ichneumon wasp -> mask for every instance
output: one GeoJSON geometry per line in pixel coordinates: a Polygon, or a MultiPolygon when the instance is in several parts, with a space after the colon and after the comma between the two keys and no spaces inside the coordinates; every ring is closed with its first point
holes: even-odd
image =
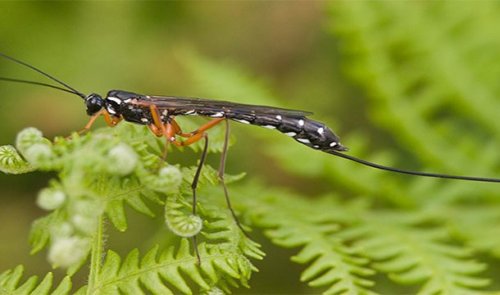
{"type": "MultiPolygon", "coordinates": [[[[364,160],[344,153],[348,149],[341,144],[338,136],[324,124],[308,118],[312,113],[304,111],[292,110],[266,106],[261,106],[206,99],[162,96],[149,96],[121,90],[110,90],[104,98],[96,93],[85,95],[60,80],[41,70],[27,63],[0,52],[1,57],[31,69],[50,79],[59,85],[13,78],[0,77],[2,81],[22,83],[49,87],[76,95],[83,99],[86,106],[86,112],[91,118],[82,131],[88,131],[97,118],[103,116],[108,126],[115,126],[122,120],[147,126],[155,136],[164,137],[167,145],[186,146],[201,140],[205,140],[201,156],[192,184],[193,203],[192,212],[196,216],[196,190],[201,171],[205,161],[208,149],[208,136],[206,131],[215,126],[224,122],[225,126],[225,139],[219,167],[218,176],[223,189],[227,205],[237,225],[243,230],[231,206],[227,188],[224,182],[224,175],[229,136],[229,120],[245,124],[249,124],[277,130],[282,133],[311,148],[325,152],[369,167],[392,172],[426,177],[484,182],[500,182],[499,178],[451,175],[407,170],[386,166],[364,160]],[[174,119],[178,116],[202,116],[212,119],[194,131],[185,133],[174,119]]],[[[199,260],[194,236],[195,250],[199,260]]],[[[166,157],[166,149],[162,158],[166,157]]]]}

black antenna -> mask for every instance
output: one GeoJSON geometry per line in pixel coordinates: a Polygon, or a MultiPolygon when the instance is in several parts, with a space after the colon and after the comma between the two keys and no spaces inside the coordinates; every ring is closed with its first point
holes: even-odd
{"type": "Polygon", "coordinates": [[[23,83],[27,84],[43,86],[52,88],[56,89],[73,94],[79,95],[79,94],[71,90],[57,86],[45,83],[20,79],[4,77],[0,77],[0,80],[3,81],[14,82],[19,83],[23,83]]]}
{"type": "Polygon", "coordinates": [[[463,176],[434,173],[421,172],[401,169],[385,166],[364,160],[333,150],[330,150],[326,152],[337,156],[367,166],[377,169],[384,170],[397,173],[404,174],[426,177],[435,178],[448,179],[452,179],[470,181],[485,182],[500,183],[500,179],[496,178],[477,177],[471,176],[463,176]]]}
{"type": "MultiPolygon", "coordinates": [[[[84,99],[86,98],[86,95],[78,91],[65,83],[45,72],[31,65],[17,59],[9,56],[0,52],[0,56],[19,64],[29,68],[58,83],[71,91],[66,91],[77,95],[84,99]]],[[[53,88],[60,89],[62,89],[55,86],[49,86],[49,84],[26,81],[15,79],[13,79],[5,78],[4,81],[20,82],[21,83],[35,84],[42,85],[53,88]]]]}

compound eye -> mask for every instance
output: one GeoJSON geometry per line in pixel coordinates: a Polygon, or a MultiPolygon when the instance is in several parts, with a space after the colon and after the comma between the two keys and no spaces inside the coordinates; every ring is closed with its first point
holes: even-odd
{"type": "Polygon", "coordinates": [[[87,113],[90,117],[91,116],[98,112],[102,109],[104,105],[104,101],[100,95],[96,94],[90,94],[86,99],[87,113]]]}

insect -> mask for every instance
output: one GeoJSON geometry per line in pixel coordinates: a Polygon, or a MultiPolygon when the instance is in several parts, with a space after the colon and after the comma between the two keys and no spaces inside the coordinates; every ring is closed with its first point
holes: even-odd
{"type": "Polygon", "coordinates": [[[229,120],[245,124],[254,125],[276,130],[311,148],[374,168],[399,173],[427,177],[485,182],[500,182],[499,178],[493,178],[452,175],[405,170],[386,166],[364,160],[344,153],[348,149],[341,144],[338,136],[324,124],[308,118],[310,112],[294,110],[265,106],[260,106],[205,99],[162,96],[149,96],[121,90],[110,90],[105,97],[94,93],[86,95],[78,91],[67,84],[45,72],[29,64],[0,52],[1,57],[31,69],[50,79],[58,85],[12,78],[0,77],[2,81],[32,84],[56,89],[76,95],[83,99],[90,119],[82,131],[88,131],[97,118],[103,116],[108,126],[115,126],[122,120],[147,126],[154,135],[165,138],[167,144],[173,144],[179,146],[186,146],[204,139],[204,146],[198,166],[192,183],[193,205],[193,214],[196,215],[196,190],[201,171],[206,158],[208,147],[208,136],[206,131],[219,124],[224,123],[226,128],[225,139],[218,174],[224,193],[228,207],[238,226],[243,230],[231,206],[227,188],[224,182],[224,172],[227,153],[229,133],[229,120]],[[208,122],[192,132],[185,133],[174,119],[179,116],[201,116],[211,118],[208,122]]]}

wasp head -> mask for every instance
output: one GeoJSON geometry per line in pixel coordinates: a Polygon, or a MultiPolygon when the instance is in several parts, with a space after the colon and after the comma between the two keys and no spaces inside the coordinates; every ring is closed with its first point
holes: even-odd
{"type": "Polygon", "coordinates": [[[95,114],[101,110],[104,106],[105,104],[103,98],[98,94],[92,93],[85,98],[87,110],[86,110],[88,115],[91,116],[95,114]]]}

